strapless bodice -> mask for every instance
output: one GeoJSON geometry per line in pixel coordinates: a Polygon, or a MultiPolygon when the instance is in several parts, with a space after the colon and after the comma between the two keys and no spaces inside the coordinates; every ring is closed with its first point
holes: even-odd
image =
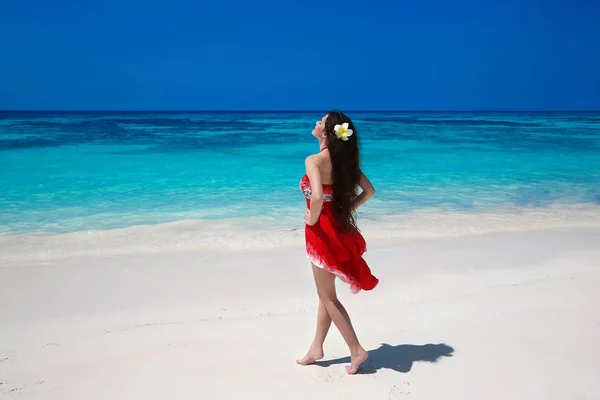
{"type": "MultiPolygon", "coordinates": [[[[300,183],[300,189],[304,195],[307,200],[310,200],[312,192],[310,181],[306,174],[302,176],[300,183]]],[[[332,202],[333,198],[333,185],[329,184],[323,184],[323,202],[332,202]]]]}

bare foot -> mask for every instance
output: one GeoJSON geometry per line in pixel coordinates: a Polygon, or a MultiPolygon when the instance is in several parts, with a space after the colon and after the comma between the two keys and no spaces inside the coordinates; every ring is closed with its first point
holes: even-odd
{"type": "Polygon", "coordinates": [[[304,358],[296,360],[297,363],[301,365],[309,365],[323,358],[324,354],[322,349],[315,349],[311,347],[307,353],[304,358]]]}
{"type": "Polygon", "coordinates": [[[368,352],[363,349],[361,349],[356,355],[351,357],[351,365],[347,366],[346,367],[346,372],[349,374],[355,374],[357,373],[360,366],[363,362],[367,360],[368,356],[368,352]]]}

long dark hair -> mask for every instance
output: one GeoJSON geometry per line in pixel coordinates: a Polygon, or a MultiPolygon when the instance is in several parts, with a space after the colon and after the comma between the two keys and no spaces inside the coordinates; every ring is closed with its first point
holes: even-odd
{"type": "Polygon", "coordinates": [[[343,229],[349,232],[354,232],[358,231],[353,208],[353,201],[357,194],[357,189],[361,174],[360,165],[360,159],[358,141],[358,134],[354,125],[350,118],[341,112],[335,110],[329,112],[325,122],[325,131],[327,135],[327,146],[329,150],[332,167],[333,193],[332,205],[336,219],[343,229]],[[337,137],[335,131],[335,126],[348,122],[348,129],[352,129],[353,133],[346,141],[337,137]]]}

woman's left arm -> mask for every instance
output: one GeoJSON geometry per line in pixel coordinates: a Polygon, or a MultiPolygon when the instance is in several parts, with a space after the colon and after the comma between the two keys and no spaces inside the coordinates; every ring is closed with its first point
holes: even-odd
{"type": "Polygon", "coordinates": [[[359,181],[359,185],[363,191],[352,201],[352,209],[356,210],[365,203],[372,197],[375,195],[375,189],[370,181],[366,175],[361,171],[361,175],[359,181]]]}

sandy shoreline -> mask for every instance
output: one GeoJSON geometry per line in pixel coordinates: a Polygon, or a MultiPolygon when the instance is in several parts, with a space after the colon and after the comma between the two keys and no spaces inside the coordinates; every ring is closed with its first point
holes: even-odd
{"type": "MultiPolygon", "coordinates": [[[[70,259],[74,257],[93,257],[159,254],[205,251],[216,253],[243,250],[256,250],[269,252],[287,247],[301,247],[304,242],[304,225],[301,218],[287,218],[258,218],[207,220],[182,220],[171,222],[101,230],[83,230],[66,233],[37,232],[0,234],[0,267],[6,263],[70,259]]],[[[493,233],[512,232],[519,233],[561,229],[600,228],[600,205],[581,204],[571,206],[535,208],[522,207],[498,209],[486,212],[456,211],[452,212],[430,211],[423,210],[375,217],[367,213],[359,215],[359,225],[369,244],[387,244],[391,246],[408,240],[430,238],[464,237],[493,233]]]]}
{"type": "Polygon", "coordinates": [[[353,398],[398,399],[600,399],[600,389],[594,383],[600,372],[600,297],[597,286],[600,281],[600,228],[501,233],[445,238],[371,240],[366,258],[381,283],[375,291],[352,295],[345,284],[338,283],[339,296],[349,310],[363,346],[372,352],[361,376],[346,376],[343,371],[347,350],[339,333],[333,327],[326,343],[326,360],[318,366],[298,367],[293,360],[304,353],[314,332],[316,299],[310,269],[301,247],[287,246],[271,250],[215,251],[93,257],[7,263],[0,270],[0,396],[8,398],[55,399],[212,399],[255,398],[260,399],[353,398]]]}

